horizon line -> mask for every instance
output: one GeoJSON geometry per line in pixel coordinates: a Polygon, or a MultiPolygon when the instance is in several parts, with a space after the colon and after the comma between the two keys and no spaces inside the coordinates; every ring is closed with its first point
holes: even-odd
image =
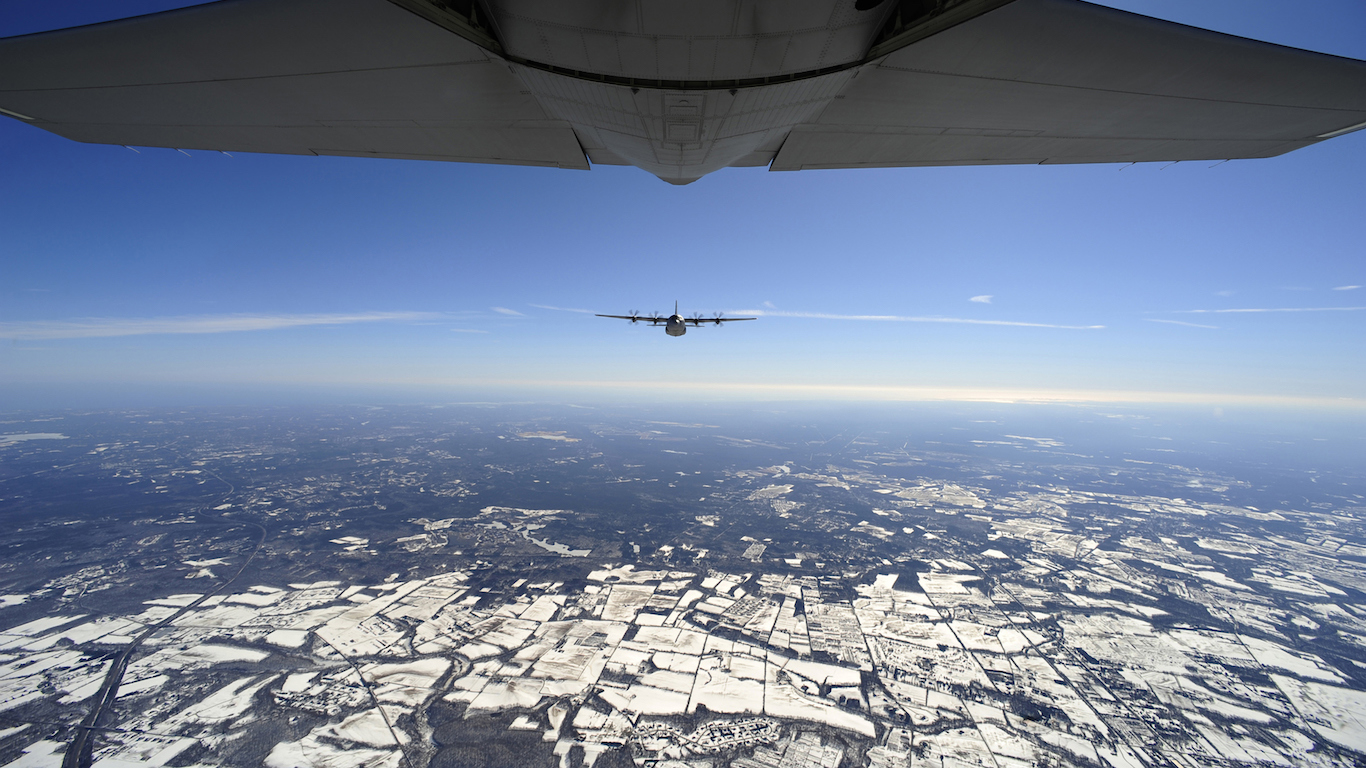
{"type": "MultiPolygon", "coordinates": [[[[1275,407],[1366,411],[1366,398],[1298,395],[1216,392],[1190,392],[1151,390],[922,386],[854,384],[735,383],[634,380],[564,380],[554,381],[515,379],[408,379],[404,380],[344,379],[333,377],[323,380],[278,379],[249,381],[199,380],[158,381],[159,385],[228,389],[423,390],[445,389],[469,391],[484,388],[563,391],[566,396],[582,396],[584,390],[598,390],[619,400],[622,389],[661,397],[669,395],[691,401],[753,401],[757,400],[851,402],[943,402],[1060,405],[1106,404],[1275,407]]],[[[0,383],[0,390],[49,387],[69,387],[71,382],[10,381],[0,383]]],[[[106,386],[148,385],[144,380],[105,381],[106,386]]]]}

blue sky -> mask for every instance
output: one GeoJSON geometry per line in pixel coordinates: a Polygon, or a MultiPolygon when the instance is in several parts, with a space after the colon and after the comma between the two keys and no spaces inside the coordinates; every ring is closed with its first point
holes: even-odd
{"type": "MultiPolygon", "coordinates": [[[[1366,158],[1366,131],[1270,160],[1172,165],[909,169],[770,173],[762,169],[729,169],[677,188],[634,168],[598,167],[589,172],[494,166],[194,152],[81,145],[4,118],[0,130],[0,395],[19,407],[41,395],[171,387],[208,392],[236,388],[413,388],[446,395],[472,389],[623,396],[1077,399],[1366,405],[1366,287],[1366,158]],[[668,338],[661,330],[600,319],[583,312],[669,311],[677,298],[686,313],[763,311],[762,320],[668,338]]],[[[1129,0],[1112,6],[1247,36],[1366,60],[1366,7],[1357,0],[1289,4],[1267,0],[1129,0]]],[[[0,36],[177,6],[178,2],[0,2],[0,36]]]]}

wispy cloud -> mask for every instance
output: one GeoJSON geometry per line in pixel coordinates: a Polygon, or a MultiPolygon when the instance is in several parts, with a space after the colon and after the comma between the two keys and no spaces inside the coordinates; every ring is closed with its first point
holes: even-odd
{"type": "Polygon", "coordinates": [[[1286,308],[1237,308],[1181,310],[1175,312],[1181,314],[1242,314],[1265,313],[1301,313],[1366,311],[1366,306],[1357,306],[1353,307],[1308,307],[1286,308]]]}
{"type": "Polygon", "coordinates": [[[0,322],[0,337],[21,340],[35,340],[93,338],[173,334],[209,334],[273,330],[309,326],[329,326],[379,322],[417,322],[441,317],[439,313],[416,312],[364,312],[345,314],[309,314],[275,315],[246,314],[144,318],[85,318],[61,321],[28,321],[0,322]]]}
{"type": "Polygon", "coordinates": [[[1178,320],[1151,318],[1143,318],[1147,321],[1151,322],[1168,324],[1207,329],[1218,329],[1218,326],[1209,325],[1187,322],[1178,320]]]}
{"type": "Polygon", "coordinates": [[[1331,290],[1338,291],[1348,291],[1357,290],[1363,287],[1360,285],[1345,285],[1341,286],[1335,287],[1331,290]]]}
{"type": "Polygon", "coordinates": [[[734,314],[751,315],[762,317],[780,317],[848,321],[894,322],[955,324],[1044,328],[1075,330],[1092,330],[1105,329],[1104,325],[1068,325],[1015,321],[923,316],[877,315],[851,315],[805,312],[782,311],[759,309],[737,310],[734,314]]]}
{"type": "Polygon", "coordinates": [[[567,308],[548,305],[536,304],[531,304],[530,306],[541,309],[556,311],[576,313],[587,314],[595,314],[593,310],[577,308],[567,308]]]}
{"type": "Polygon", "coordinates": [[[477,329],[455,328],[451,328],[450,331],[457,333],[484,334],[488,334],[490,331],[477,329]]]}
{"type": "Polygon", "coordinates": [[[509,308],[497,306],[489,308],[494,312],[507,316],[524,317],[524,313],[509,308]]]}
{"type": "Polygon", "coordinates": [[[993,295],[980,295],[969,298],[969,302],[988,304],[992,303],[993,295]]]}

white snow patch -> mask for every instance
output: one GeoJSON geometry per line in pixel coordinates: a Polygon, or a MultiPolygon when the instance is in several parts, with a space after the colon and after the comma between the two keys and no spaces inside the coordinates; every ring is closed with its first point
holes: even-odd
{"type": "Polygon", "coordinates": [[[22,754],[17,760],[7,763],[5,768],[58,768],[62,765],[64,753],[65,744],[60,742],[41,740],[30,745],[24,749],[22,754]]]}
{"type": "Polygon", "coordinates": [[[282,647],[289,648],[300,648],[307,642],[308,634],[308,630],[290,629],[277,629],[265,636],[264,640],[268,643],[282,647]]]}
{"type": "Polygon", "coordinates": [[[1339,745],[1357,752],[1366,752],[1366,691],[1359,691],[1319,683],[1303,681],[1280,675],[1272,675],[1272,679],[1313,728],[1323,737],[1339,745]]]}

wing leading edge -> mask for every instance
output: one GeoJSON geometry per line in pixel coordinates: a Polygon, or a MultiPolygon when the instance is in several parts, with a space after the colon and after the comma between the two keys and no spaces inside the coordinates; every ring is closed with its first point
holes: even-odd
{"type": "Polygon", "coordinates": [[[603,314],[597,314],[594,316],[615,319],[621,319],[633,322],[646,322],[655,325],[662,323],[667,323],[668,318],[655,316],[644,316],[634,315],[622,316],[603,314]]]}
{"type": "Polygon", "coordinates": [[[708,318],[697,317],[693,318],[686,318],[683,322],[698,327],[709,324],[719,325],[723,323],[730,322],[752,320],[758,319],[753,317],[742,317],[734,318],[718,317],[708,318]]]}

